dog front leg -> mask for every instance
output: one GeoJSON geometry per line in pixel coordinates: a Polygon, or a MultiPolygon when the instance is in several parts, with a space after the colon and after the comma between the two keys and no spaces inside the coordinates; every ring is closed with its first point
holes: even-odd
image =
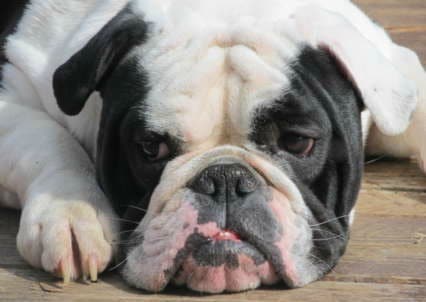
{"type": "Polygon", "coordinates": [[[44,113],[6,102],[8,97],[4,92],[0,97],[0,185],[9,191],[15,192],[18,197],[22,212],[17,240],[17,246],[20,253],[29,263],[61,277],[66,281],[83,276],[96,280],[98,272],[102,272],[106,268],[114,253],[113,242],[117,232],[118,224],[112,209],[96,181],[93,163],[77,141],[63,128],[44,113]]]}

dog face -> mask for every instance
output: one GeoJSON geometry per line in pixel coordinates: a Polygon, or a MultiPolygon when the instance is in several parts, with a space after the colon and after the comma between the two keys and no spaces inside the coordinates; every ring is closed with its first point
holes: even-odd
{"type": "MultiPolygon", "coordinates": [[[[122,226],[131,231],[123,275],[130,284],[151,291],[160,291],[171,282],[204,292],[238,291],[283,281],[289,287],[301,286],[319,278],[332,268],[345,250],[349,233],[349,217],[355,203],[360,185],[363,161],[360,114],[364,104],[371,110],[376,121],[386,131],[402,131],[403,126],[397,129],[378,111],[377,96],[368,93],[380,89],[386,79],[375,80],[367,85],[360,78],[356,61],[346,50],[326,41],[316,44],[306,37],[295,39],[295,27],[303,18],[294,17],[287,34],[274,23],[242,19],[227,26],[202,24],[201,29],[195,31],[191,23],[161,25],[144,21],[134,5],[124,9],[79,52],[56,71],[54,86],[60,108],[67,114],[78,114],[90,94],[97,89],[104,101],[98,141],[96,164],[100,184],[124,219],[138,224],[122,226]]],[[[398,105],[413,95],[407,85],[397,83],[398,99],[393,102],[398,105]]],[[[405,115],[392,115],[395,111],[392,99],[385,112],[402,125],[405,115]]]]}
{"type": "MultiPolygon", "coordinates": [[[[160,97],[154,93],[144,98],[144,110],[129,111],[120,136],[125,139],[121,144],[128,169],[138,182],[138,187],[154,182],[146,190],[153,192],[136,207],[145,208],[149,199],[148,212],[131,237],[134,246],[130,249],[124,275],[131,284],[156,291],[160,290],[170,281],[204,292],[236,291],[283,280],[290,286],[300,286],[317,278],[332,267],[343,252],[348,238],[348,217],[356,198],[361,177],[362,153],[359,103],[355,92],[350,83],[344,79],[327,54],[307,48],[292,63],[288,87],[272,87],[275,91],[262,94],[265,99],[251,100],[252,92],[245,93],[258,83],[238,81],[245,72],[231,66],[232,74],[221,77],[222,69],[215,75],[189,74],[189,85],[198,80],[204,82],[215,78],[222,82],[204,88],[199,84],[184,94],[166,96],[162,87],[160,97]],[[235,88],[237,95],[230,97],[236,102],[231,102],[220,92],[235,88]],[[161,103],[158,111],[149,104],[150,100],[161,103]],[[255,104],[251,111],[244,108],[249,103],[255,104]],[[267,98],[275,93],[280,93],[272,99],[267,98]],[[177,96],[179,105],[172,101],[177,96]],[[319,69],[312,70],[312,63],[319,69]]],[[[141,217],[132,216],[130,212],[125,219],[138,221],[141,217]]],[[[208,63],[209,68],[227,67],[208,63]]],[[[262,90],[270,88],[266,82],[262,90]]]]}

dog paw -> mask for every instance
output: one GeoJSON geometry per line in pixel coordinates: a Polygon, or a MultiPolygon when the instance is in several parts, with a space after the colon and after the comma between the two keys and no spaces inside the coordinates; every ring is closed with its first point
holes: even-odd
{"type": "Polygon", "coordinates": [[[18,249],[24,259],[34,266],[41,268],[61,278],[66,282],[80,278],[86,279],[90,277],[90,281],[96,281],[99,273],[103,272],[112,258],[115,249],[113,248],[114,234],[117,234],[116,227],[117,223],[111,218],[94,208],[91,204],[83,202],[73,202],[51,201],[46,209],[39,209],[35,206],[24,209],[21,219],[21,223],[17,238],[18,249]]]}

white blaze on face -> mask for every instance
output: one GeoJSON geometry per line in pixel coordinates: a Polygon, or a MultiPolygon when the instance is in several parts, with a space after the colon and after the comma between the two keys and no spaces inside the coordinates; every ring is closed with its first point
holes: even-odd
{"type": "Polygon", "coordinates": [[[218,22],[207,25],[202,22],[197,26],[204,30],[195,29],[184,22],[172,31],[153,29],[156,34],[138,51],[141,67],[147,75],[150,88],[142,113],[145,117],[148,125],[153,131],[170,133],[181,138],[185,143],[186,152],[200,150],[206,150],[218,145],[228,144],[243,145],[249,133],[252,121],[252,113],[261,106],[266,106],[280,97],[290,85],[286,67],[298,52],[297,46],[277,32],[274,34],[274,25],[264,21],[256,21],[251,18],[243,17],[228,24],[218,22]]]}

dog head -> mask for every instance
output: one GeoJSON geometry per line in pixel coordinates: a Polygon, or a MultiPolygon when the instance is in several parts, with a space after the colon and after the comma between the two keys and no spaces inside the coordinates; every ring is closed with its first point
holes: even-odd
{"type": "Polygon", "coordinates": [[[80,112],[90,94],[99,90],[103,103],[96,161],[99,183],[124,219],[138,223],[123,227],[131,230],[123,275],[130,284],[151,291],[160,291],[171,282],[204,292],[238,291],[283,281],[290,287],[301,286],[319,278],[332,268],[344,252],[348,239],[351,213],[358,195],[363,167],[363,151],[360,115],[365,105],[370,110],[376,123],[384,133],[394,135],[405,130],[415,103],[415,88],[354,27],[341,17],[312,7],[293,9],[293,14],[286,13],[278,0],[268,10],[252,3],[235,14],[235,1],[217,1],[201,5],[196,1],[187,1],[187,7],[137,1],[123,10],[78,52],[55,72],[54,87],[59,107],[67,114],[74,115],[80,112]]]}

